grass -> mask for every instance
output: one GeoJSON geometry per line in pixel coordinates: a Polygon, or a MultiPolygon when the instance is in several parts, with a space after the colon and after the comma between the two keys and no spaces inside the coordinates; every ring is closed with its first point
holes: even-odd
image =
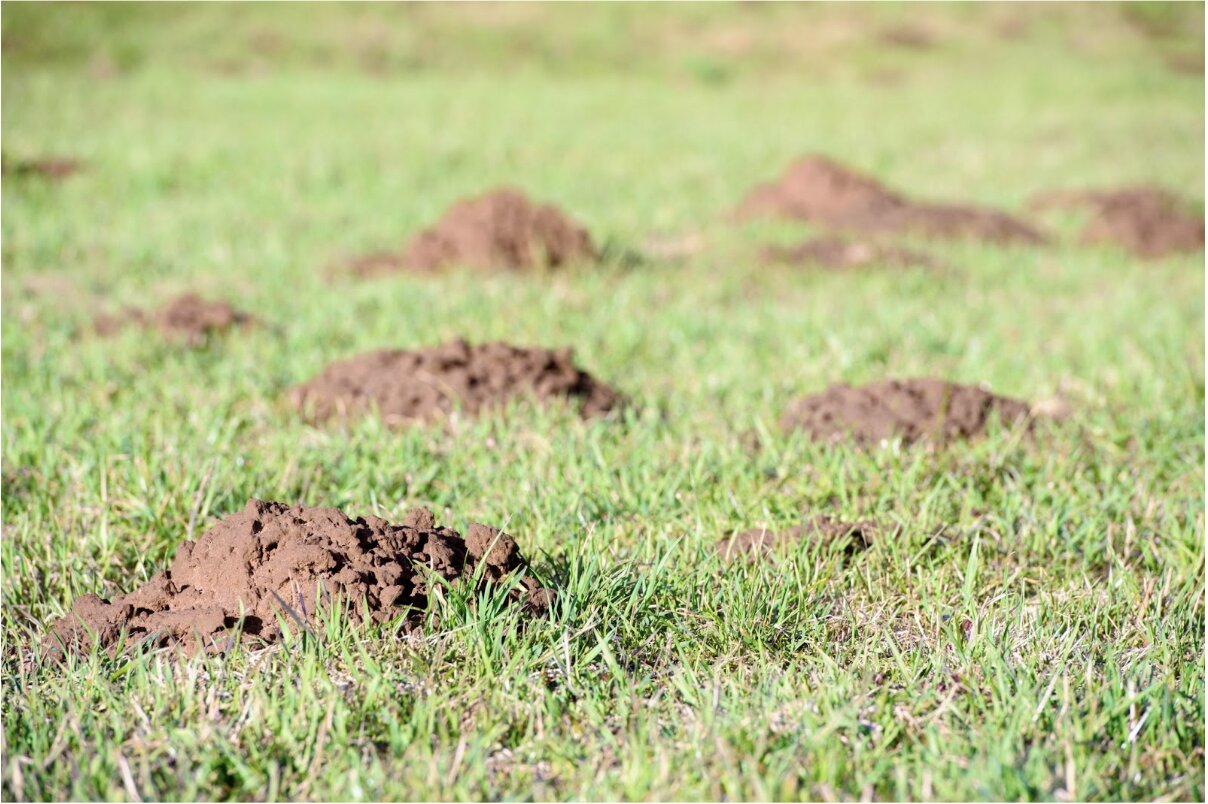
{"type": "MultiPolygon", "coordinates": [[[[3,139],[6,156],[74,155],[87,169],[62,183],[6,178],[3,187],[3,796],[10,800],[141,799],[1204,799],[1204,275],[1201,254],[1144,263],[1109,249],[929,244],[952,268],[836,275],[754,267],[759,241],[801,237],[797,227],[719,223],[746,188],[806,151],[823,151],[919,196],[1023,207],[1035,192],[1151,180],[1203,201],[1203,81],[1171,70],[1169,58],[1202,52],[1203,6],[652,7],[12,6],[4,7],[3,139]],[[126,592],[166,564],[181,541],[255,496],[398,518],[412,505],[431,505],[445,524],[504,523],[561,597],[548,619],[523,625],[502,602],[451,594],[425,636],[344,626],[338,617],[273,649],[195,660],[166,655],[76,657],[61,667],[32,664],[44,629],[78,594],[126,592]],[[455,336],[575,347],[578,362],[640,402],[622,422],[583,424],[560,410],[531,410],[446,428],[306,427],[282,401],[286,390],[337,357],[376,347],[430,345],[455,336]],[[565,206],[608,243],[639,250],[648,235],[704,231],[709,249],[685,264],[608,265],[545,277],[471,275],[328,282],[323,270],[342,255],[396,245],[459,196],[507,181],[565,206]],[[777,415],[794,396],[832,384],[927,373],[1025,398],[1066,397],[1075,415],[1031,441],[1008,431],[946,450],[826,448],[776,430],[777,415]],[[131,332],[108,342],[86,336],[91,315],[127,304],[153,304],[187,288],[232,300],[270,325],[190,350],[131,332]],[[712,546],[729,529],[786,526],[819,511],[899,525],[899,534],[850,559],[827,545],[803,545],[777,565],[723,567],[712,546]],[[880,35],[907,22],[932,36],[930,48],[892,47],[880,35]]],[[[1070,240],[1078,220],[1058,215],[1045,224],[1070,240]]]]}

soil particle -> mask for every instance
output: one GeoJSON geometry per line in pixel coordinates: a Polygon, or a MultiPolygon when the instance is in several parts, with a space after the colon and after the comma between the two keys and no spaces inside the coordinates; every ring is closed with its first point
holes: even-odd
{"type": "Polygon", "coordinates": [[[1032,205],[1038,208],[1057,207],[1090,209],[1094,214],[1083,230],[1081,237],[1085,243],[1108,243],[1120,246],[1140,257],[1157,258],[1173,254],[1192,253],[1203,249],[1205,229],[1203,215],[1194,212],[1186,201],[1164,189],[1151,185],[1137,185],[1108,191],[1071,191],[1046,194],[1037,198],[1032,205]]]}
{"type": "Polygon", "coordinates": [[[128,325],[136,325],[149,328],[154,328],[166,337],[185,341],[190,344],[199,344],[211,335],[220,334],[236,327],[250,326],[255,321],[251,315],[236,309],[227,302],[206,300],[196,294],[188,293],[171,300],[157,310],[149,312],[138,308],[128,308],[118,314],[103,314],[94,318],[94,329],[99,336],[107,337],[115,335],[128,325]]]}
{"type": "Polygon", "coordinates": [[[555,399],[576,402],[583,418],[605,414],[622,404],[619,393],[575,366],[570,348],[552,350],[515,346],[500,342],[472,345],[460,339],[420,350],[381,350],[337,361],[309,381],[292,390],[291,399],[305,417],[314,421],[358,415],[375,409],[386,423],[437,419],[458,411],[472,416],[526,397],[543,404],[555,399]]]}
{"type": "Polygon", "coordinates": [[[54,181],[60,181],[76,173],[82,169],[82,165],[78,160],[67,157],[50,157],[21,160],[12,160],[4,155],[0,160],[0,173],[5,177],[25,178],[30,177],[48,179],[54,181]]]}
{"type": "Polygon", "coordinates": [[[864,233],[906,233],[941,239],[968,238],[1000,243],[1041,243],[1046,238],[1029,224],[1000,211],[978,206],[917,202],[889,189],[872,178],[818,155],[810,155],[795,162],[777,182],[755,186],[739,205],[735,215],[741,219],[766,216],[806,221],[835,229],[864,233]]]}
{"type": "MultiPolygon", "coordinates": [[[[237,630],[266,644],[279,640],[282,620],[294,631],[315,624],[317,609],[340,595],[353,619],[384,623],[405,616],[408,629],[418,625],[436,585],[433,575],[450,582],[465,582],[481,568],[480,584],[499,584],[527,566],[512,537],[486,525],[471,525],[464,539],[455,530],[437,526],[431,511],[413,509],[398,526],[376,517],[349,518],[336,508],[310,508],[250,499],[244,510],[220,520],[196,541],[184,541],[170,566],[133,592],[107,601],[91,594],[77,598],[69,615],[54,623],[43,644],[45,658],[58,661],[68,651],[88,651],[96,641],[102,649],[114,651],[123,633],[126,647],[179,645],[187,649],[215,652],[228,648],[237,630]]],[[[526,575],[510,593],[531,614],[545,611],[553,594],[526,575]]]]}
{"type": "Polygon", "coordinates": [[[814,440],[832,442],[850,440],[865,446],[873,446],[896,437],[909,444],[922,439],[941,442],[971,438],[983,433],[995,417],[1005,425],[1030,419],[1029,405],[1021,401],[995,395],[977,387],[960,385],[933,378],[882,381],[859,387],[837,384],[818,394],[802,397],[791,404],[781,418],[781,426],[785,431],[805,430],[814,440]]]}
{"type": "Polygon", "coordinates": [[[364,276],[406,269],[424,272],[454,267],[466,267],[487,270],[520,270],[557,268],[578,262],[590,262],[597,259],[598,252],[586,230],[553,204],[537,204],[516,188],[502,187],[475,197],[459,200],[432,226],[419,232],[399,255],[376,253],[353,261],[349,267],[353,273],[364,276]]]}
{"type": "Polygon", "coordinates": [[[936,263],[932,258],[921,252],[871,241],[857,240],[836,236],[824,236],[790,247],[769,247],[762,252],[765,263],[818,267],[835,270],[854,270],[875,267],[935,267],[936,263]]]}
{"type": "Polygon", "coordinates": [[[808,540],[827,544],[845,540],[845,552],[853,554],[869,547],[881,532],[881,528],[877,523],[867,520],[844,522],[824,514],[807,520],[797,527],[778,532],[760,528],[740,532],[724,539],[718,543],[717,550],[726,561],[741,558],[770,558],[780,548],[808,540]]]}

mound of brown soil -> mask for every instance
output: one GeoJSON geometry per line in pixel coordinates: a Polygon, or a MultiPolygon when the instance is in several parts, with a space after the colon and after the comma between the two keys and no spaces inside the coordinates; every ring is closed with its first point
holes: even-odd
{"type": "Polygon", "coordinates": [[[315,421],[364,413],[375,409],[387,423],[440,418],[456,410],[472,415],[526,397],[541,403],[561,399],[577,403],[584,418],[607,413],[620,405],[621,398],[612,388],[573,365],[571,349],[552,350],[514,346],[504,343],[470,344],[460,339],[429,348],[416,350],[381,350],[334,362],[313,379],[291,391],[291,399],[305,416],[315,421]]]}
{"type": "Polygon", "coordinates": [[[1182,253],[1192,253],[1203,249],[1205,230],[1204,217],[1193,212],[1184,200],[1161,188],[1150,185],[1139,185],[1108,191],[1081,191],[1050,193],[1036,199],[1034,205],[1038,207],[1070,207],[1091,209],[1095,214],[1083,230],[1082,239],[1089,243],[1109,243],[1118,245],[1141,257],[1153,258],[1182,253]]]}
{"type": "Polygon", "coordinates": [[[995,395],[976,387],[957,385],[936,378],[879,381],[859,388],[839,383],[821,393],[800,398],[791,404],[781,418],[781,427],[787,431],[804,430],[815,440],[834,442],[850,440],[862,445],[874,445],[897,438],[908,444],[923,439],[941,442],[974,437],[983,433],[994,417],[1006,425],[1030,418],[1029,406],[1024,402],[995,395]]]}
{"type": "Polygon", "coordinates": [[[374,254],[353,262],[349,270],[362,276],[394,271],[403,268],[419,271],[434,271],[450,267],[517,270],[561,267],[572,263],[596,260],[597,252],[587,231],[558,208],[548,204],[536,204],[518,189],[504,187],[470,198],[460,200],[450,207],[437,223],[417,234],[400,255],[374,254]]]}
{"type": "Polygon", "coordinates": [[[973,238],[999,243],[1039,243],[1045,238],[1033,227],[1005,213],[978,206],[920,203],[894,192],[870,177],[849,169],[823,156],[812,155],[795,162],[777,182],[755,186],[735,211],[739,218],[766,216],[806,221],[834,228],[866,233],[902,232],[937,238],[973,238]]]}
{"type": "MultiPolygon", "coordinates": [[[[526,565],[513,539],[497,529],[475,523],[463,537],[451,529],[436,526],[432,512],[418,508],[410,512],[399,526],[373,516],[351,519],[335,508],[309,508],[251,499],[244,510],[220,520],[196,541],[183,542],[169,569],[159,573],[135,591],[107,601],[90,594],[76,599],[71,613],[54,624],[44,642],[45,655],[54,660],[71,650],[88,650],[97,640],[102,649],[113,650],[124,632],[127,645],[147,644],[219,651],[230,645],[234,629],[268,644],[281,638],[281,620],[294,632],[315,623],[317,611],[338,596],[346,603],[347,616],[382,623],[406,616],[411,627],[421,619],[430,595],[439,594],[434,576],[452,583],[472,578],[481,566],[481,583],[501,584],[526,565]]],[[[523,577],[511,594],[530,611],[544,611],[552,595],[531,577],[523,577]]]]}
{"type": "Polygon", "coordinates": [[[881,532],[881,528],[877,523],[867,520],[855,522],[844,522],[822,514],[807,520],[797,527],[777,532],[761,528],[744,531],[726,538],[718,543],[717,549],[724,559],[771,557],[780,548],[807,540],[823,543],[833,543],[846,538],[845,551],[850,554],[866,549],[881,532]]]}
{"type": "Polygon", "coordinates": [[[927,255],[917,251],[870,241],[862,241],[834,236],[824,236],[790,247],[768,247],[763,252],[764,261],[768,263],[820,267],[835,270],[851,270],[875,267],[935,267],[935,261],[927,255]]]}
{"type": "Polygon", "coordinates": [[[128,308],[119,314],[103,314],[94,319],[94,328],[97,334],[108,337],[116,334],[129,324],[155,328],[166,337],[180,339],[192,344],[200,343],[209,336],[222,333],[236,327],[248,326],[254,323],[254,318],[222,301],[208,301],[196,294],[188,293],[168,302],[157,310],[150,312],[136,308],[128,308]]]}
{"type": "Polygon", "coordinates": [[[76,173],[82,168],[82,164],[76,159],[65,157],[49,157],[37,159],[21,160],[10,160],[6,155],[0,158],[0,175],[21,178],[31,177],[42,178],[58,181],[66,178],[76,173]]]}

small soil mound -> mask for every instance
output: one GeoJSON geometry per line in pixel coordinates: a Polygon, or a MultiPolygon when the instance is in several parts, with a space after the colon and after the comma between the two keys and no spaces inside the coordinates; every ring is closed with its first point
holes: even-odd
{"type": "Polygon", "coordinates": [[[23,160],[12,160],[4,155],[0,160],[0,174],[5,177],[26,178],[43,178],[55,181],[60,181],[76,173],[81,170],[82,164],[76,159],[65,157],[51,157],[23,160]]]}
{"type": "Polygon", "coordinates": [[[571,349],[550,350],[515,346],[501,342],[472,345],[461,339],[421,350],[381,350],[334,362],[313,379],[290,392],[292,401],[306,417],[314,421],[361,414],[375,409],[386,423],[437,419],[459,410],[471,416],[525,396],[543,404],[551,400],[568,400],[577,404],[584,418],[605,414],[619,406],[622,398],[616,391],[575,366],[571,349]]]}
{"type": "Polygon", "coordinates": [[[456,202],[437,223],[417,234],[399,255],[377,253],[355,261],[349,266],[352,272],[362,276],[391,272],[404,268],[417,271],[435,271],[452,267],[465,267],[489,270],[519,270],[560,267],[577,262],[595,261],[597,251],[587,231],[554,205],[535,203],[519,190],[505,187],[456,202]]]}
{"type": "Polygon", "coordinates": [[[254,318],[222,301],[208,301],[196,294],[189,293],[178,297],[152,312],[136,308],[128,308],[119,314],[103,314],[94,319],[94,331],[104,337],[114,336],[129,324],[155,328],[166,337],[183,340],[188,343],[195,344],[202,342],[211,335],[220,334],[234,328],[254,324],[254,318]]]}
{"type": "Polygon", "coordinates": [[[1005,213],[979,206],[920,203],[894,192],[870,177],[847,168],[823,156],[810,155],[794,163],[778,182],[756,186],[739,205],[735,213],[739,219],[762,216],[779,217],[816,223],[833,228],[865,233],[901,232],[936,238],[972,238],[998,243],[1040,243],[1045,238],[1033,227],[1005,213]]]}
{"type": "Polygon", "coordinates": [[[995,395],[976,387],[960,385],[933,378],[882,381],[859,387],[842,384],[832,386],[822,393],[803,397],[792,403],[781,418],[781,426],[785,431],[804,430],[815,440],[830,442],[851,441],[869,447],[898,437],[906,444],[923,439],[942,442],[975,437],[984,433],[991,421],[996,418],[1005,425],[1030,419],[1029,405],[1021,401],[995,395]]]}
{"type": "Polygon", "coordinates": [[[845,552],[852,554],[868,548],[881,531],[880,525],[871,521],[844,522],[822,514],[807,520],[797,527],[777,532],[761,528],[744,531],[726,538],[718,543],[717,550],[727,562],[738,558],[771,558],[779,548],[809,540],[824,543],[834,543],[845,539],[845,552]]]}
{"type": "MultiPolygon", "coordinates": [[[[184,541],[170,566],[135,591],[107,601],[90,594],[77,598],[70,614],[55,623],[43,643],[46,657],[56,661],[67,651],[88,650],[95,644],[112,652],[125,633],[125,645],[170,646],[214,652],[229,648],[236,630],[263,643],[273,643],[281,637],[281,620],[296,631],[315,623],[317,611],[338,596],[345,602],[348,616],[381,624],[405,616],[408,628],[417,625],[438,585],[434,578],[463,583],[477,574],[482,584],[501,584],[527,565],[513,538],[494,528],[474,523],[463,537],[452,529],[437,526],[431,512],[415,508],[398,526],[376,517],[349,518],[336,508],[307,508],[251,499],[244,510],[220,520],[196,541],[184,541]]],[[[531,613],[545,610],[553,594],[531,577],[523,577],[511,593],[531,613]]]]}
{"type": "Polygon", "coordinates": [[[1143,258],[1158,258],[1173,254],[1192,253],[1203,249],[1205,230],[1204,217],[1193,212],[1187,202],[1164,189],[1150,185],[1140,185],[1108,191],[1080,191],[1052,193],[1039,197],[1033,204],[1037,207],[1089,208],[1095,213],[1082,232],[1082,241],[1089,243],[1108,243],[1118,245],[1143,258]]]}
{"type": "Polygon", "coordinates": [[[832,236],[818,238],[792,247],[769,247],[762,252],[765,263],[817,267],[834,270],[855,270],[876,267],[935,267],[936,263],[931,257],[920,252],[870,241],[861,241],[832,236]]]}

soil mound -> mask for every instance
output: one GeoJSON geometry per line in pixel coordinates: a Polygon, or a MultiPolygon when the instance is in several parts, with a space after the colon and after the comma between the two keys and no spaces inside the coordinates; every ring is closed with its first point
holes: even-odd
{"type": "Polygon", "coordinates": [[[1143,258],[1157,258],[1173,254],[1192,253],[1203,249],[1205,229],[1203,216],[1193,212],[1186,201],[1163,189],[1149,184],[1106,191],[1081,191],[1052,193],[1038,198],[1033,204],[1038,207],[1089,208],[1095,213],[1082,232],[1082,241],[1090,243],[1108,243],[1118,245],[1143,258]]]}
{"type": "Polygon", "coordinates": [[[761,528],[744,531],[724,539],[718,543],[717,550],[727,562],[738,558],[769,558],[781,547],[809,540],[825,543],[833,543],[846,538],[845,552],[853,554],[869,547],[881,532],[881,526],[872,521],[844,522],[822,514],[807,520],[797,527],[777,532],[761,528]]]}
{"type": "Polygon", "coordinates": [[[503,187],[457,202],[432,226],[418,233],[400,254],[373,254],[350,263],[350,271],[362,276],[391,272],[404,268],[419,271],[431,271],[460,266],[491,270],[518,270],[561,267],[572,263],[592,261],[597,258],[597,250],[585,229],[554,205],[534,203],[518,189],[503,187]]]}
{"type": "Polygon", "coordinates": [[[931,257],[920,252],[870,241],[853,240],[835,236],[825,236],[790,247],[768,247],[763,252],[764,263],[817,267],[835,270],[854,270],[875,267],[935,267],[936,263],[931,257]]]}
{"type": "Polygon", "coordinates": [[[619,393],[574,365],[570,349],[551,350],[515,346],[501,342],[472,345],[460,339],[429,348],[416,350],[381,350],[334,362],[314,378],[291,391],[291,400],[307,418],[316,421],[365,413],[375,408],[386,423],[437,419],[458,410],[473,415],[526,396],[540,403],[561,398],[577,403],[584,418],[608,413],[622,403],[619,393]]]}
{"type": "MultiPolygon", "coordinates": [[[[197,540],[182,543],[169,569],[157,574],[137,590],[107,601],[90,594],[76,599],[70,614],[56,622],[43,642],[47,658],[58,659],[67,651],[89,649],[96,640],[101,648],[113,651],[124,633],[126,645],[181,646],[195,650],[220,651],[232,644],[235,630],[268,644],[281,638],[280,620],[296,631],[315,622],[317,609],[342,596],[349,616],[381,623],[406,616],[409,628],[417,624],[438,584],[433,576],[452,582],[464,582],[480,571],[480,584],[501,584],[527,565],[512,537],[486,525],[471,525],[464,538],[454,530],[436,525],[432,513],[421,508],[409,512],[400,526],[375,517],[350,518],[335,508],[310,508],[250,499],[244,510],[220,520],[197,540]]],[[[523,577],[511,593],[530,613],[546,610],[552,594],[531,577],[523,577]]]]}
{"type": "Polygon", "coordinates": [[[995,395],[976,387],[960,385],[933,378],[882,381],[859,387],[837,384],[818,394],[802,397],[791,404],[781,418],[781,426],[785,431],[804,430],[815,440],[833,442],[849,440],[868,447],[897,437],[907,444],[923,439],[941,442],[977,437],[986,430],[991,420],[996,418],[1005,425],[1030,419],[1029,405],[1021,401],[995,395]]]}
{"type": "Polygon", "coordinates": [[[56,181],[62,180],[81,170],[82,164],[76,159],[65,157],[49,157],[36,159],[18,160],[12,160],[3,155],[0,159],[0,175],[7,177],[25,178],[29,177],[44,178],[56,181]]]}
{"type": "Polygon", "coordinates": [[[191,344],[200,343],[210,336],[228,331],[233,328],[254,324],[254,318],[223,301],[208,301],[190,292],[168,302],[157,310],[150,312],[137,308],[128,308],[118,314],[103,314],[94,319],[94,328],[98,335],[108,337],[116,334],[130,324],[156,329],[166,337],[179,339],[191,344]]]}
{"type": "Polygon", "coordinates": [[[1033,227],[1005,213],[979,206],[923,203],[914,201],[886,187],[871,177],[845,167],[823,156],[810,155],[794,163],[777,182],[756,186],[739,205],[735,213],[739,219],[762,216],[779,217],[816,223],[832,228],[865,233],[898,232],[937,238],[973,238],[999,243],[1039,243],[1045,238],[1033,227]]]}

